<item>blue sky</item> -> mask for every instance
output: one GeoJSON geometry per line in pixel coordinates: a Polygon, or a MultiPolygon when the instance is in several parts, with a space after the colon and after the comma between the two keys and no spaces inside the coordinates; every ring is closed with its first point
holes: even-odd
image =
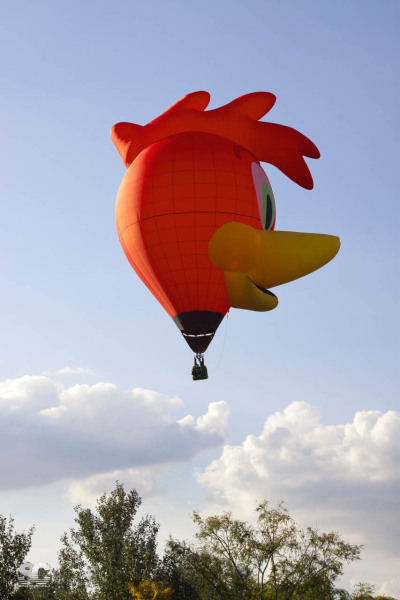
{"type": "Polygon", "coordinates": [[[1,5],[0,118],[1,276],[0,406],[2,418],[0,513],[13,514],[20,529],[37,523],[30,560],[55,562],[61,534],[72,525],[74,502],[90,503],[118,478],[142,492],[145,509],[162,521],[162,535],[187,536],[190,510],[219,511],[229,508],[248,519],[257,500],[284,498],[290,511],[301,521],[340,531],[351,541],[367,544],[362,562],[346,570],[345,586],[364,579],[383,592],[400,595],[400,551],[396,526],[400,494],[399,463],[399,236],[398,181],[399,129],[398,34],[400,6],[398,2],[237,1],[61,2],[15,0],[1,5]],[[312,139],[321,150],[321,159],[308,161],[315,182],[313,191],[302,190],[272,166],[264,165],[277,200],[277,229],[340,235],[342,247],[334,261],[318,272],[278,289],[280,307],[268,315],[231,310],[207,353],[210,380],[194,384],[190,376],[192,356],[174,324],[131,270],[117,239],[114,221],[115,197],[125,169],[108,135],[117,121],[149,122],[183,95],[197,89],[211,92],[211,109],[251,91],[271,91],[278,100],[266,119],[294,127],[312,139]]]}

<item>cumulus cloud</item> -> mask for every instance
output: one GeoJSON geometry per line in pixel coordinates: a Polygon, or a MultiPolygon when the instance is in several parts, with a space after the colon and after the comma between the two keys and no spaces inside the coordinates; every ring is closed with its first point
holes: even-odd
{"type": "Polygon", "coordinates": [[[327,529],[338,530],[354,543],[366,544],[366,555],[370,558],[357,567],[359,577],[365,566],[364,580],[369,581],[371,565],[381,564],[381,580],[376,582],[383,589],[400,589],[400,580],[391,580],[392,574],[399,572],[400,562],[398,542],[400,535],[400,522],[398,516],[400,492],[400,412],[361,411],[356,413],[352,422],[339,425],[321,425],[320,410],[304,402],[293,402],[286,409],[267,418],[260,435],[248,435],[241,445],[224,447],[221,456],[197,474],[198,481],[211,490],[208,510],[229,509],[242,518],[251,518],[256,503],[266,499],[274,502],[283,498],[291,513],[301,522],[327,529]],[[381,560],[383,553],[386,557],[385,561],[381,560]]]}
{"type": "MultiPolygon", "coordinates": [[[[0,382],[0,454],[8,458],[0,462],[0,489],[4,490],[50,483],[65,478],[81,479],[123,471],[132,474],[137,470],[189,460],[202,450],[220,445],[227,438],[229,412],[225,402],[210,403],[207,413],[196,418],[190,415],[178,420],[170,415],[183,404],[179,398],[140,388],[126,391],[111,383],[98,383],[94,385],[76,385],[68,387],[45,376],[26,376],[19,379],[0,382]]],[[[156,488],[155,478],[150,478],[148,493],[156,488]]],[[[79,485],[93,487],[95,479],[79,485]]],[[[141,471],[142,476],[150,476],[150,471],[141,471]]],[[[77,496],[79,486],[71,490],[77,496]]]]}
{"type": "Polygon", "coordinates": [[[400,455],[400,414],[394,411],[383,413],[379,411],[357,412],[352,423],[334,426],[320,424],[320,410],[304,402],[294,402],[282,412],[278,412],[267,419],[260,435],[248,435],[241,446],[225,446],[220,458],[212,462],[198,477],[201,483],[220,492],[226,499],[237,498],[238,492],[244,500],[253,497],[263,498],[267,490],[274,495],[292,496],[312,499],[317,492],[327,501],[334,489],[340,486],[341,502],[346,504],[350,490],[367,488],[372,490],[400,483],[400,472],[398,468],[400,455]]]}
{"type": "Polygon", "coordinates": [[[159,464],[152,466],[120,470],[116,470],[108,473],[94,475],[82,480],[76,480],[70,484],[67,495],[70,501],[74,504],[80,504],[95,507],[98,499],[105,492],[109,493],[115,486],[116,481],[123,482],[125,489],[136,489],[142,499],[144,500],[166,490],[160,487],[160,478],[168,471],[168,466],[159,464]]]}
{"type": "Polygon", "coordinates": [[[84,367],[71,367],[67,365],[67,366],[64,367],[57,370],[53,373],[49,371],[46,371],[42,374],[46,376],[57,375],[90,375],[94,374],[94,370],[84,367]]]}

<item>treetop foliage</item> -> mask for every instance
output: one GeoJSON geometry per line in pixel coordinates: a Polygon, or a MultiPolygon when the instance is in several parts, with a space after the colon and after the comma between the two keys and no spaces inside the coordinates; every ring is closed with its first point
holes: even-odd
{"type": "Polygon", "coordinates": [[[34,530],[33,525],[27,532],[17,533],[14,527],[14,519],[10,516],[8,520],[2,515],[0,515],[0,598],[3,600],[9,600],[13,592],[15,586],[18,580],[18,568],[24,560],[31,546],[31,541],[34,530]]]}
{"type": "Polygon", "coordinates": [[[53,571],[50,581],[43,587],[16,588],[17,570],[29,550],[33,529],[21,534],[15,533],[12,518],[8,521],[0,515],[0,600],[366,600],[396,600],[388,597],[374,595],[374,587],[364,583],[359,583],[351,594],[335,586],[346,564],[359,560],[362,546],[348,543],[336,532],[323,532],[311,527],[302,528],[296,523],[282,503],[272,508],[266,500],[255,508],[257,522],[253,524],[234,518],[231,512],[204,517],[195,511],[192,516],[197,529],[193,543],[170,538],[162,559],[157,555],[157,537],[159,527],[154,518],[148,515],[135,522],[141,500],[136,490],[125,491],[124,486],[118,481],[110,494],[104,494],[98,499],[95,511],[78,505],[75,509],[75,526],[62,536],[59,554],[59,569],[53,571]]]}
{"type": "Polygon", "coordinates": [[[343,572],[344,564],[360,559],[361,546],[348,544],[335,532],[321,533],[310,527],[304,530],[298,526],[281,503],[275,508],[270,508],[266,501],[256,507],[257,522],[255,526],[233,518],[230,512],[203,518],[196,511],[192,518],[199,528],[196,534],[197,544],[191,544],[170,540],[168,550],[176,555],[188,572],[200,583],[204,597],[227,599],[264,599],[287,600],[308,596],[314,589],[316,598],[322,594],[333,593],[334,583],[343,572]]]}

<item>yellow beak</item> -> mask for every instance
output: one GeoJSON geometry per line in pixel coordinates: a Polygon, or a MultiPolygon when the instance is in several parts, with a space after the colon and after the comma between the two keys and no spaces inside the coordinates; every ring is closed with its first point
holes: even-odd
{"type": "Polygon", "coordinates": [[[233,307],[259,311],[271,310],[277,306],[279,300],[267,288],[274,287],[294,280],[313,272],[332,260],[341,247],[339,238],[331,235],[257,230],[240,222],[230,222],[218,229],[211,238],[208,249],[209,258],[216,267],[224,271],[224,277],[230,302],[233,307]]]}

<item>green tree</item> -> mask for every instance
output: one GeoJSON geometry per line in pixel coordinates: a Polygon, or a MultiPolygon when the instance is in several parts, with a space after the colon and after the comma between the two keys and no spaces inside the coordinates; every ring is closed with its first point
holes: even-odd
{"type": "Polygon", "coordinates": [[[374,596],[375,586],[368,583],[360,582],[355,585],[352,595],[351,593],[351,600],[396,600],[395,598],[383,595],[374,596]]]}
{"type": "Polygon", "coordinates": [[[375,586],[365,583],[360,582],[355,585],[352,595],[351,596],[351,600],[373,600],[374,596],[375,586]]]}
{"type": "Polygon", "coordinates": [[[288,600],[301,599],[312,600],[339,597],[334,588],[334,582],[343,572],[343,565],[359,558],[361,547],[344,542],[336,532],[321,533],[310,527],[304,530],[298,526],[281,503],[272,510],[266,501],[256,507],[257,523],[254,527],[248,523],[234,519],[231,513],[203,518],[197,513],[193,513],[193,520],[198,525],[197,544],[193,545],[171,540],[167,552],[174,552],[175,557],[179,557],[181,567],[192,572],[202,599],[241,600],[288,600]]]}
{"type": "Polygon", "coordinates": [[[125,492],[123,485],[116,481],[116,487],[108,497],[104,493],[97,502],[96,512],[77,506],[75,522],[78,526],[62,537],[62,547],[59,553],[59,579],[64,588],[59,600],[88,600],[92,591],[96,600],[132,600],[128,586],[129,582],[135,585],[146,579],[151,579],[159,563],[156,548],[156,539],[158,531],[158,525],[152,517],[146,516],[133,528],[133,520],[142,501],[135,490],[125,492]]]}
{"type": "Polygon", "coordinates": [[[45,586],[30,585],[26,587],[22,587],[16,590],[12,596],[12,600],[58,600],[58,596],[56,595],[56,591],[49,583],[45,586]]]}
{"type": "Polygon", "coordinates": [[[158,574],[158,578],[166,582],[169,587],[173,590],[172,597],[173,600],[201,600],[199,583],[197,573],[188,566],[183,555],[184,551],[179,544],[175,543],[171,540],[166,549],[158,574]]]}
{"type": "Polygon", "coordinates": [[[7,600],[11,599],[14,588],[18,580],[18,568],[24,560],[31,546],[31,540],[34,530],[33,525],[27,532],[19,533],[15,532],[13,519],[10,515],[9,520],[0,514],[0,599],[7,600]]]}

